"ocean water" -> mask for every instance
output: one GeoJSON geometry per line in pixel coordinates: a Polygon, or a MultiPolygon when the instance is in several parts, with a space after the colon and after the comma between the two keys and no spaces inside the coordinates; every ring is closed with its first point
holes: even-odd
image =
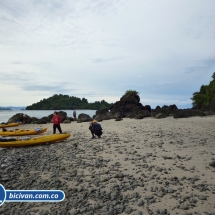
{"type": "MultiPolygon", "coordinates": [[[[0,123],[2,122],[6,122],[13,116],[18,113],[23,113],[31,117],[35,117],[40,118],[47,116],[51,114],[53,114],[54,111],[52,110],[0,110],[0,123]]],[[[93,117],[94,114],[95,116],[96,110],[76,110],[76,114],[77,116],[82,113],[87,114],[91,117],[93,117]]],[[[68,117],[73,117],[73,110],[61,110],[65,112],[66,112],[68,117]]]]}

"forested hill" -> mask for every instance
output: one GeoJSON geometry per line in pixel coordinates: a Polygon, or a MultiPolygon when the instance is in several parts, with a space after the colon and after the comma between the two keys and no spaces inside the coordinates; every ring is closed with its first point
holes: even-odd
{"type": "Polygon", "coordinates": [[[105,108],[109,108],[112,104],[113,103],[107,103],[107,102],[103,100],[99,102],[100,101],[92,102],[94,103],[89,103],[87,99],[83,98],[81,99],[77,97],[59,94],[59,95],[56,94],[46,99],[44,99],[39,102],[33,104],[26,107],[26,110],[59,110],[78,109],[86,109],[97,110],[105,108]]]}

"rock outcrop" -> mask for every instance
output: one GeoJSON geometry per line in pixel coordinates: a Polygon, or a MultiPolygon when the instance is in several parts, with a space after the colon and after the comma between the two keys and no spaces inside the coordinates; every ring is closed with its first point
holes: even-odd
{"type": "MultiPolygon", "coordinates": [[[[20,119],[21,115],[19,115],[23,113],[18,113],[16,114],[9,119],[8,122],[9,123],[17,122],[21,120],[20,119]]],[[[28,124],[32,122],[32,120],[30,116],[26,115],[25,116],[25,123],[28,124]]]]}
{"type": "Polygon", "coordinates": [[[174,115],[174,118],[184,118],[196,116],[205,116],[205,113],[204,112],[200,110],[184,109],[179,109],[179,111],[178,109],[174,115]]]}
{"type": "Polygon", "coordinates": [[[118,120],[124,118],[124,117],[131,118],[141,119],[145,117],[150,117],[151,115],[151,108],[149,105],[143,106],[140,102],[140,98],[137,93],[133,92],[135,93],[127,93],[119,99],[121,100],[116,102],[110,107],[110,110],[107,109],[107,108],[97,111],[95,117],[93,117],[99,121],[111,119],[116,119],[118,120]]]}
{"type": "Polygon", "coordinates": [[[82,113],[78,115],[78,118],[77,123],[85,122],[89,122],[93,120],[92,119],[89,115],[82,113]]]}
{"type": "MultiPolygon", "coordinates": [[[[53,116],[53,114],[48,115],[50,116],[45,116],[39,119],[35,117],[31,117],[27,115],[26,114],[25,120],[25,124],[44,124],[51,123],[51,120],[53,116]]],[[[67,117],[67,113],[63,111],[59,111],[58,113],[61,117],[62,118],[62,122],[65,122],[66,120],[66,124],[67,123],[75,120],[71,117],[67,117]]],[[[17,113],[8,120],[8,123],[16,122],[20,120],[20,114],[22,113],[17,113]]]]}
{"type": "Polygon", "coordinates": [[[173,116],[176,112],[178,109],[176,105],[174,104],[172,105],[168,105],[170,106],[165,105],[161,108],[162,107],[158,106],[153,110],[152,111],[152,117],[159,118],[164,118],[168,116],[173,116]]]}
{"type": "MultiPolygon", "coordinates": [[[[60,117],[61,117],[62,121],[62,122],[67,119],[67,113],[63,111],[58,111],[60,112],[57,112],[60,117]]],[[[53,116],[53,114],[51,114],[48,116],[50,123],[53,116]]]]}
{"type": "Polygon", "coordinates": [[[41,117],[43,118],[39,119],[34,123],[39,124],[46,124],[51,122],[52,121],[48,118],[50,117],[41,117]]]}
{"type": "Polygon", "coordinates": [[[96,116],[95,114],[94,119],[96,119],[98,121],[108,120],[111,119],[111,113],[110,113],[108,108],[103,108],[105,109],[97,110],[96,112],[96,116]]]}

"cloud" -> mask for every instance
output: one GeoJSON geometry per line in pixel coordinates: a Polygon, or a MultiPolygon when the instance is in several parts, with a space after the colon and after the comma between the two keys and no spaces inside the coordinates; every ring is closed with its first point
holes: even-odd
{"type": "Polygon", "coordinates": [[[13,64],[22,64],[22,62],[15,61],[13,62],[11,63],[13,64]]]}
{"type": "Polygon", "coordinates": [[[29,103],[38,99],[55,94],[65,94],[77,96],[89,96],[88,100],[99,99],[118,100],[126,90],[131,89],[139,91],[142,99],[151,99],[150,102],[154,103],[173,101],[190,104],[190,98],[193,92],[197,91],[202,84],[206,84],[211,80],[211,76],[215,70],[214,52],[215,48],[215,15],[211,9],[215,7],[215,1],[208,1],[206,5],[203,0],[177,1],[166,0],[162,2],[153,0],[149,1],[108,0],[45,0],[23,1],[1,0],[0,5],[0,51],[1,63],[0,67],[1,85],[7,88],[5,94],[8,104],[15,101],[29,103]],[[20,97],[16,101],[17,93],[20,97]]]}
{"type": "Polygon", "coordinates": [[[184,73],[186,74],[195,73],[203,72],[205,73],[210,72],[214,70],[215,72],[215,61],[214,57],[213,59],[209,58],[211,59],[204,59],[200,61],[196,61],[194,66],[190,66],[186,68],[184,73]]]}
{"type": "Polygon", "coordinates": [[[1,16],[0,19],[3,21],[8,22],[15,23],[15,21],[11,19],[6,18],[5,16],[1,16]]]}
{"type": "Polygon", "coordinates": [[[71,88],[71,83],[65,82],[64,83],[58,84],[51,83],[47,84],[40,83],[38,84],[32,85],[34,84],[23,86],[21,86],[22,89],[26,91],[40,91],[49,92],[55,94],[70,93],[68,94],[75,93],[78,89],[71,88]]]}
{"type": "Polygon", "coordinates": [[[94,63],[101,63],[113,61],[117,61],[126,58],[123,56],[121,57],[117,57],[109,58],[103,59],[105,58],[97,58],[90,60],[94,63]]]}

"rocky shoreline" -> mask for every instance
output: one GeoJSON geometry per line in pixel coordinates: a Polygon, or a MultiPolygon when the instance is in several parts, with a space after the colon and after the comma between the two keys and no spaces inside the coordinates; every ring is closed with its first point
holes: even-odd
{"type": "MultiPolygon", "coordinates": [[[[131,92],[122,96],[119,101],[115,102],[110,108],[105,108],[96,111],[96,113],[93,118],[100,122],[106,120],[115,119],[116,121],[120,121],[124,118],[141,119],[152,117],[157,119],[161,119],[172,116],[175,118],[185,118],[197,116],[206,116],[215,115],[215,102],[212,102],[209,106],[200,108],[194,107],[190,109],[179,109],[175,104],[167,106],[168,105],[163,105],[162,107],[158,106],[153,110],[150,105],[145,105],[145,106],[140,103],[140,98],[137,92],[131,92]]],[[[45,116],[40,119],[26,115],[25,120],[25,124],[43,124],[50,123],[52,118],[53,114],[48,115],[50,116],[45,116]]],[[[73,117],[68,117],[66,112],[62,111],[58,111],[58,112],[62,119],[62,122],[66,124],[75,121],[73,117]]],[[[93,119],[88,115],[83,113],[78,116],[77,123],[88,122],[93,119]]],[[[11,117],[8,121],[8,123],[17,122],[20,118],[20,113],[18,113],[11,117]]]]}
{"type": "MultiPolygon", "coordinates": [[[[215,204],[214,200],[215,190],[215,173],[214,116],[206,117],[194,117],[183,119],[175,119],[171,116],[161,120],[153,118],[145,118],[141,120],[128,119],[118,122],[112,119],[101,122],[104,132],[102,139],[90,139],[90,134],[87,122],[79,123],[62,124],[63,131],[72,133],[71,137],[65,142],[29,147],[12,148],[0,149],[0,182],[7,190],[34,189],[57,189],[65,191],[65,200],[58,203],[4,203],[0,208],[0,214],[42,214],[94,214],[98,215],[131,214],[137,215],[146,214],[152,215],[167,214],[210,214],[215,214],[215,204]]],[[[48,133],[52,133],[52,124],[47,123],[48,133]]],[[[29,125],[22,125],[23,128],[30,128],[29,125]]],[[[32,124],[31,129],[39,125],[32,124]]]]}

